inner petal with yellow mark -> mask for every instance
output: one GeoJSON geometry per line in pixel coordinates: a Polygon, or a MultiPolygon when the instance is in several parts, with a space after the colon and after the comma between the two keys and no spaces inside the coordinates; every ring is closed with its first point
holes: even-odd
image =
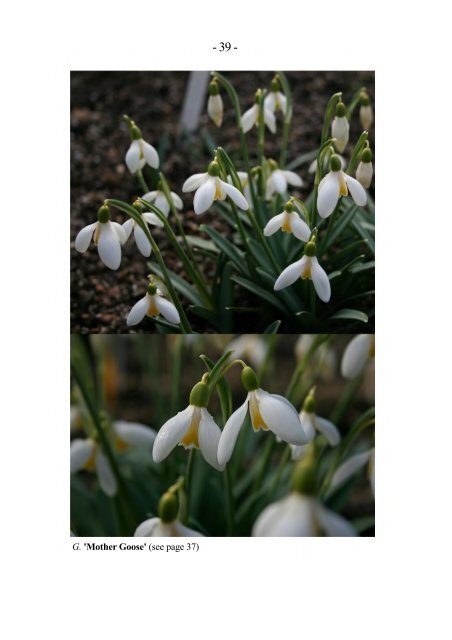
{"type": "Polygon", "coordinates": [[[91,453],[90,456],[84,465],[83,468],[89,471],[94,471],[96,461],[97,447],[95,446],[94,445],[91,453]]]}
{"type": "Polygon", "coordinates": [[[153,296],[148,296],[149,303],[148,306],[147,315],[151,317],[156,317],[160,315],[160,313],[155,302],[155,297],[153,296]]]}
{"type": "Polygon", "coordinates": [[[219,179],[216,179],[215,182],[215,191],[214,200],[223,199],[223,192],[221,187],[221,183],[219,179]]]}
{"type": "Polygon", "coordinates": [[[180,443],[182,445],[186,448],[199,448],[199,441],[198,436],[199,426],[201,418],[201,411],[200,407],[194,407],[190,423],[186,432],[180,443]]]}
{"type": "Polygon", "coordinates": [[[269,430],[269,428],[263,419],[261,414],[259,410],[259,404],[254,392],[250,392],[249,397],[249,404],[252,427],[256,432],[260,429],[269,430]]]}
{"type": "Polygon", "coordinates": [[[118,451],[122,451],[126,450],[129,446],[129,444],[124,441],[121,437],[117,436],[115,438],[115,446],[118,451]]]}
{"type": "Polygon", "coordinates": [[[285,213],[282,224],[281,228],[283,232],[291,233],[292,232],[290,214],[286,212],[285,213]]]}
{"type": "Polygon", "coordinates": [[[307,278],[311,279],[311,270],[312,266],[311,263],[311,259],[309,256],[305,261],[303,270],[301,274],[301,278],[303,279],[307,279],[307,278]]]}
{"type": "Polygon", "coordinates": [[[139,158],[141,161],[144,157],[143,147],[142,144],[142,140],[140,140],[139,143],[139,148],[140,152],[139,154],[139,158]]]}
{"type": "Polygon", "coordinates": [[[95,229],[94,236],[93,240],[96,245],[98,244],[99,236],[100,236],[101,228],[100,224],[98,223],[95,229]]]}
{"type": "Polygon", "coordinates": [[[338,174],[339,185],[340,189],[339,189],[341,197],[342,196],[347,196],[348,194],[348,190],[347,185],[344,174],[341,170],[338,174]]]}

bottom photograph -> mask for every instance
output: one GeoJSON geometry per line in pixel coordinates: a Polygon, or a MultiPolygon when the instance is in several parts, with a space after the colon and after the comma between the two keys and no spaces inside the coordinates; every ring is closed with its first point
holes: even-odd
{"type": "Polygon", "coordinates": [[[83,537],[184,537],[191,536],[225,537],[314,537],[375,536],[375,476],[374,335],[303,334],[299,335],[71,335],[70,479],[70,536],[83,537]]]}

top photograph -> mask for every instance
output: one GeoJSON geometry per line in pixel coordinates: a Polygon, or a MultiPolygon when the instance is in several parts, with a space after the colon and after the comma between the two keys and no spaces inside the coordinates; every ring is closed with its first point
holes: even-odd
{"type": "Polygon", "coordinates": [[[374,115],[375,81],[374,71],[191,71],[128,72],[72,71],[71,80],[71,333],[375,333],[374,115]]]}

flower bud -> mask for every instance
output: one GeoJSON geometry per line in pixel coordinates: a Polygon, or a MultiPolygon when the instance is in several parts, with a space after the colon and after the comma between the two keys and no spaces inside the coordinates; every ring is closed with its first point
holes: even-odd
{"type": "Polygon", "coordinates": [[[219,94],[219,89],[217,81],[215,79],[211,81],[209,85],[209,95],[211,96],[215,96],[219,94]]]}
{"type": "Polygon", "coordinates": [[[241,381],[244,387],[248,392],[253,391],[259,388],[259,383],[256,374],[252,368],[247,366],[243,368],[241,375],[241,381]]]}
{"type": "Polygon", "coordinates": [[[210,391],[208,385],[204,382],[198,382],[192,389],[190,394],[189,401],[190,405],[198,407],[207,407],[210,395],[210,391]]]}
{"type": "Polygon", "coordinates": [[[160,499],[158,507],[158,514],[162,523],[170,523],[175,521],[177,517],[179,508],[179,502],[177,494],[169,491],[164,494],[160,499]]]}
{"type": "Polygon", "coordinates": [[[341,118],[345,116],[346,112],[346,108],[344,103],[343,102],[339,102],[336,106],[336,112],[335,110],[336,117],[341,118]]]}
{"type": "Polygon", "coordinates": [[[373,111],[370,99],[367,93],[363,92],[361,95],[360,102],[361,103],[359,115],[361,125],[365,131],[369,130],[373,122],[373,111]]]}

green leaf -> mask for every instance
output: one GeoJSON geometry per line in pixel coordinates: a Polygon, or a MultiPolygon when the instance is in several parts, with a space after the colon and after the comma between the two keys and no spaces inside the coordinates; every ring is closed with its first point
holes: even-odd
{"type": "MultiPolygon", "coordinates": [[[[188,283],[181,277],[177,275],[171,270],[167,269],[169,275],[173,284],[174,288],[184,295],[189,301],[195,305],[202,306],[202,301],[198,293],[194,287],[188,283]]],[[[153,263],[148,263],[149,268],[157,275],[162,278],[163,276],[162,272],[159,266],[153,263]]]]}
{"type": "Polygon", "coordinates": [[[346,319],[359,321],[364,323],[368,323],[368,316],[361,311],[354,309],[343,309],[330,316],[330,320],[346,319]]]}
{"type": "Polygon", "coordinates": [[[249,272],[246,263],[244,252],[239,250],[229,241],[222,236],[215,230],[203,224],[200,229],[207,233],[222,252],[226,254],[240,273],[249,277],[249,272]]]}
{"type": "Polygon", "coordinates": [[[267,327],[263,332],[265,334],[277,334],[279,328],[281,324],[281,320],[276,320],[267,327]]]}
{"type": "Polygon", "coordinates": [[[218,318],[216,314],[210,310],[202,306],[190,305],[189,309],[193,313],[204,319],[216,328],[218,328],[218,318]]]}
{"type": "Polygon", "coordinates": [[[215,243],[209,240],[195,236],[190,235],[186,235],[186,238],[189,244],[196,249],[200,249],[206,252],[209,252],[214,254],[218,254],[219,250],[215,243]]]}
{"type": "Polygon", "coordinates": [[[272,305],[281,311],[285,316],[287,313],[287,309],[279,299],[275,296],[269,292],[253,282],[245,278],[238,276],[233,275],[232,280],[240,285],[254,294],[258,297],[272,305]]]}

